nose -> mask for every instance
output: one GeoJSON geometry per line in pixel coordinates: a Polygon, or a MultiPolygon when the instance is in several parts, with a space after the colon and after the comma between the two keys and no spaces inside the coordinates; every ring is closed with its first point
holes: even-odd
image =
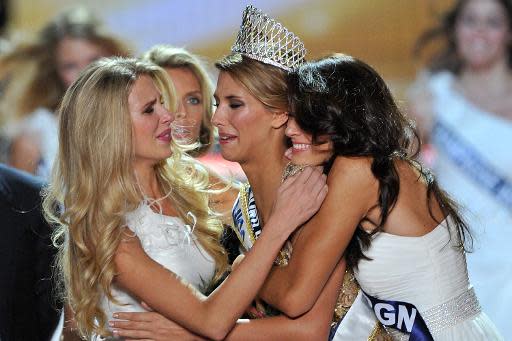
{"type": "Polygon", "coordinates": [[[185,118],[187,115],[183,101],[179,101],[178,103],[178,107],[176,113],[176,118],[185,118]]]}
{"type": "Polygon", "coordinates": [[[216,127],[224,126],[225,124],[225,114],[224,114],[222,109],[218,106],[217,106],[214,111],[211,122],[216,127]]]}
{"type": "Polygon", "coordinates": [[[285,135],[289,137],[297,136],[299,132],[297,124],[294,118],[290,116],[288,119],[287,124],[285,131],[285,135]]]}
{"type": "Polygon", "coordinates": [[[160,120],[162,124],[166,125],[170,125],[171,122],[174,121],[176,115],[173,113],[162,107],[160,114],[160,120]]]}

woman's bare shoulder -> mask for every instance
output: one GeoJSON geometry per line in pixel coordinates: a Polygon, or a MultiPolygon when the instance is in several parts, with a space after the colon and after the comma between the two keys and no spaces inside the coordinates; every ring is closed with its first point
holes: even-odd
{"type": "Polygon", "coordinates": [[[372,160],[370,157],[353,157],[337,156],[328,175],[328,181],[349,181],[365,182],[372,183],[376,181],[371,170],[372,160]]]}

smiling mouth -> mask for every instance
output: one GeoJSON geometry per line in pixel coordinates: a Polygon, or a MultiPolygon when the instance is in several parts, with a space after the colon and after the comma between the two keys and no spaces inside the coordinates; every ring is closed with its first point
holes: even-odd
{"type": "Polygon", "coordinates": [[[293,152],[300,152],[308,150],[312,147],[311,146],[310,144],[302,144],[294,143],[293,146],[293,152]]]}

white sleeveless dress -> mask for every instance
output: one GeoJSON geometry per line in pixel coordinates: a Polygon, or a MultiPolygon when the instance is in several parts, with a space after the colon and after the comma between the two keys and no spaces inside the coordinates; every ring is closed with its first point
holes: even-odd
{"type": "MultiPolygon", "coordinates": [[[[450,223],[452,240],[445,220],[431,232],[421,237],[411,237],[399,236],[381,232],[374,236],[370,248],[364,253],[373,260],[361,260],[354,273],[363,291],[370,295],[382,300],[401,301],[415,305],[425,322],[435,341],[446,341],[503,340],[490,320],[482,311],[468,278],[465,254],[453,247],[457,238],[455,225],[450,223]]],[[[408,336],[388,327],[395,340],[408,340],[408,336]]]]}
{"type": "MultiPolygon", "coordinates": [[[[475,237],[475,245],[474,252],[467,255],[469,275],[482,306],[503,335],[512,335],[512,319],[510,311],[512,307],[512,262],[510,258],[510,248],[512,244],[512,211],[508,209],[484,188],[473,180],[448,157],[443,145],[434,144],[437,154],[434,170],[441,186],[458,202],[463,205],[463,213],[475,237]]],[[[512,120],[507,120],[486,112],[475,106],[453,88],[455,77],[450,72],[442,72],[431,76],[428,85],[433,97],[435,119],[454,131],[462,138],[489,164],[512,183],[512,120]]]]}
{"type": "MultiPolygon", "coordinates": [[[[137,209],[127,214],[126,219],[127,225],[140,240],[144,251],[154,260],[177,275],[186,282],[203,292],[209,285],[215,273],[215,263],[212,257],[204,250],[196,239],[190,226],[186,225],[180,218],[155,213],[147,203],[143,202],[137,209]]],[[[122,304],[118,305],[104,297],[102,301],[102,307],[108,318],[112,318],[113,312],[142,312],[146,310],[140,305],[140,300],[134,297],[129,293],[113,285],[112,295],[122,304]]]]}

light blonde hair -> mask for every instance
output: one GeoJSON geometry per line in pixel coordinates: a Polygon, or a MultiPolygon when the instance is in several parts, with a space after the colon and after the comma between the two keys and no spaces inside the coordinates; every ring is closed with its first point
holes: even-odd
{"type": "Polygon", "coordinates": [[[21,43],[0,58],[0,77],[4,84],[3,94],[0,103],[0,113],[3,117],[2,121],[6,122],[17,120],[32,112],[39,107],[44,107],[51,111],[55,111],[66,90],[65,86],[58,73],[56,53],[59,43],[65,38],[84,39],[100,47],[104,52],[106,56],[129,56],[128,48],[119,40],[105,32],[101,24],[91,12],[84,8],[79,7],[63,12],[41,30],[38,35],[33,41],[21,43]]]}
{"type": "Polygon", "coordinates": [[[202,97],[203,109],[203,113],[201,123],[199,140],[200,146],[192,151],[188,151],[189,155],[198,156],[206,154],[212,147],[214,138],[213,127],[211,122],[213,111],[213,88],[211,80],[207,73],[204,64],[198,56],[193,54],[185,49],[168,45],[155,45],[143,55],[143,59],[150,61],[163,68],[187,68],[194,74],[200,85],[202,97]]]}
{"type": "MultiPolygon", "coordinates": [[[[126,213],[135,209],[144,200],[133,170],[132,125],[128,104],[128,97],[135,80],[142,75],[148,75],[160,90],[168,109],[175,107],[174,89],[166,72],[156,65],[134,59],[108,58],[93,63],[67,91],[59,108],[60,119],[58,156],[53,171],[51,184],[46,191],[43,205],[47,219],[57,227],[52,240],[58,247],[58,269],[64,283],[66,299],[74,311],[80,334],[89,339],[93,333],[104,336],[110,334],[105,327],[108,318],[100,306],[103,295],[115,302],[110,290],[115,273],[114,255],[123,235],[126,213]]],[[[208,207],[208,172],[192,158],[173,147],[173,156],[155,166],[156,175],[161,189],[174,204],[180,217],[185,221],[191,220],[187,215],[190,211],[197,219],[194,233],[200,243],[214,259],[216,264],[216,280],[223,274],[227,266],[226,254],[219,241],[222,230],[222,224],[208,207]]]]}
{"type": "Polygon", "coordinates": [[[231,54],[216,62],[215,65],[219,70],[229,73],[232,77],[240,82],[250,93],[267,107],[270,111],[288,111],[289,103],[288,99],[287,76],[287,72],[284,70],[272,65],[266,64],[239,54],[231,54]]]}

